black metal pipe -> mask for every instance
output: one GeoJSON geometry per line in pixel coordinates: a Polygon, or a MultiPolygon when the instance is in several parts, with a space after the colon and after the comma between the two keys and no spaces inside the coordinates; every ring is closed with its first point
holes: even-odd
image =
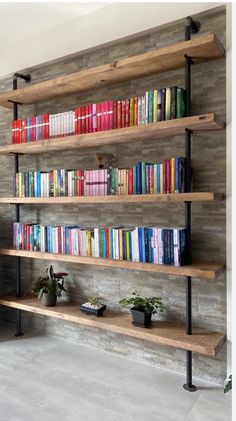
{"type": "MultiPolygon", "coordinates": [[[[18,299],[21,295],[21,286],[20,261],[20,257],[16,256],[16,296],[18,299]]],[[[23,336],[21,325],[21,312],[18,308],[16,313],[17,330],[15,336],[23,336]]],[[[29,75],[24,75],[18,74],[16,73],[13,77],[13,90],[17,90],[17,77],[20,77],[26,81],[29,81],[29,75]]],[[[15,153],[14,158],[14,166],[15,174],[20,171],[19,170],[19,155],[15,153]]],[[[20,205],[16,203],[15,208],[15,222],[19,222],[20,220],[20,205]]],[[[17,103],[13,103],[13,119],[16,120],[18,119],[18,105],[17,103]]],[[[16,185],[14,182],[14,193],[16,196],[16,185]]]]}
{"type": "MultiPolygon", "coordinates": [[[[191,142],[192,132],[186,128],[185,133],[185,157],[186,163],[185,186],[185,191],[190,193],[191,189],[191,142]]],[[[186,277],[186,335],[192,335],[192,277],[186,277]]],[[[191,235],[191,202],[185,202],[185,215],[186,237],[186,263],[191,264],[192,260],[191,235]]],[[[191,115],[191,66],[192,62],[191,57],[185,55],[185,81],[186,103],[186,115],[187,117],[191,115]]],[[[192,383],[192,351],[186,351],[186,383],[183,387],[189,391],[195,391],[196,387],[192,383]]],[[[191,17],[187,17],[185,24],[185,41],[191,40],[191,33],[196,32],[196,27],[191,17]]]]}

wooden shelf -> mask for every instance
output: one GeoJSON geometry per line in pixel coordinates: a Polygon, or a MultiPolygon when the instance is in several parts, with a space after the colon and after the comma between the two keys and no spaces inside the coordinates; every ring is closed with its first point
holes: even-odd
{"type": "Polygon", "coordinates": [[[223,57],[225,53],[224,48],[218,39],[213,33],[192,38],[194,39],[177,43],[158,49],[157,49],[138,55],[121,59],[92,68],[82,70],[68,75],[57,77],[53,79],[38,83],[26,86],[16,91],[11,91],[0,94],[0,106],[10,108],[12,107],[11,102],[15,101],[21,104],[31,104],[81,92],[128,80],[130,80],[179,68],[184,67],[185,60],[184,56],[185,54],[191,57],[194,64],[200,63],[218,58],[223,57]]]}
{"type": "Polygon", "coordinates": [[[179,202],[191,201],[192,202],[213,202],[220,201],[224,199],[224,195],[220,193],[208,192],[193,192],[189,193],[163,194],[124,195],[95,196],[84,196],[62,197],[25,197],[21,198],[15,197],[0,197],[0,204],[62,204],[100,204],[107,203],[111,204],[122,203],[139,203],[172,202],[174,203],[179,202]]]}
{"type": "Polygon", "coordinates": [[[16,298],[14,296],[0,297],[0,305],[18,309],[64,320],[113,332],[124,335],[152,342],[157,345],[165,345],[181,349],[195,352],[210,356],[216,356],[225,341],[225,334],[214,332],[210,332],[200,328],[193,328],[193,335],[186,335],[184,326],[183,325],[160,321],[154,321],[152,327],[148,329],[141,328],[133,326],[131,322],[131,315],[109,311],[104,312],[104,316],[98,318],[92,315],[88,316],[82,313],[79,309],[79,305],[73,304],[64,301],[59,301],[56,307],[43,307],[41,303],[35,298],[30,297],[16,298]]]}
{"type": "Polygon", "coordinates": [[[82,149],[106,145],[127,143],[130,142],[136,142],[139,140],[146,141],[173,136],[182,135],[184,134],[186,129],[193,131],[208,131],[224,129],[225,125],[217,119],[214,113],[208,113],[206,114],[171,120],[163,121],[156,123],[145,124],[140,126],[136,126],[106,131],[87,134],[69,136],[20,144],[13,144],[0,147],[0,154],[4,155],[17,153],[26,154],[39,154],[41,153],[65,150],[82,149]]]}
{"type": "Polygon", "coordinates": [[[88,257],[42,252],[19,250],[11,248],[0,248],[0,255],[15,256],[37,259],[51,260],[56,261],[61,261],[70,263],[83,264],[125,269],[151,272],[162,273],[169,275],[184,276],[188,276],[207,279],[216,279],[223,272],[225,267],[224,264],[218,262],[206,263],[193,263],[192,265],[180,266],[162,265],[147,263],[143,263],[120,260],[115,260],[92,257],[88,257]]]}

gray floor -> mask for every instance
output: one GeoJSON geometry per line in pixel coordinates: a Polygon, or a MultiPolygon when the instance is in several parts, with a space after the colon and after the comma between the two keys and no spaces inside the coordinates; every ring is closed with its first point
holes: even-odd
{"type": "Polygon", "coordinates": [[[185,392],[182,387],[184,380],[183,376],[162,370],[89,348],[82,347],[44,336],[34,336],[27,333],[22,339],[14,339],[11,329],[0,326],[0,421],[94,421],[224,421],[228,421],[232,418],[230,414],[231,400],[230,393],[224,396],[222,388],[215,386],[202,384],[200,390],[194,393],[185,392]]]}

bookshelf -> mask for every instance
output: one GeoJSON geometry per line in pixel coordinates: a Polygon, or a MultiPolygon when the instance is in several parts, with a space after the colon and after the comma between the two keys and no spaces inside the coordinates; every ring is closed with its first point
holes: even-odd
{"type": "Polygon", "coordinates": [[[55,261],[62,261],[70,263],[84,264],[124,269],[135,270],[150,272],[163,273],[168,275],[185,276],[207,279],[216,279],[224,270],[224,264],[219,262],[211,263],[193,263],[190,265],[179,266],[161,265],[150,263],[143,263],[121,260],[106,259],[102,258],[78,256],[45,252],[41,252],[21,250],[17,250],[13,248],[0,248],[0,255],[16,256],[37,259],[41,259],[55,261]]]}
{"type": "Polygon", "coordinates": [[[186,128],[194,132],[217,130],[224,128],[224,123],[219,121],[213,113],[204,114],[205,115],[187,117],[173,120],[163,121],[156,123],[111,130],[101,132],[64,137],[20,144],[14,144],[0,147],[0,155],[17,154],[38,154],[66,150],[94,148],[105,145],[120,144],[131,142],[137,142],[137,140],[148,140],[158,141],[158,139],[178,135],[184,135],[186,128]]]}
{"type": "Polygon", "coordinates": [[[176,347],[177,342],[179,349],[197,352],[207,356],[216,356],[225,340],[224,335],[216,332],[210,332],[201,328],[195,328],[192,335],[186,336],[184,325],[160,321],[153,323],[152,329],[143,329],[142,335],[140,335],[140,329],[130,324],[130,318],[127,314],[109,311],[105,312],[103,317],[99,318],[92,316],[88,316],[78,311],[78,305],[66,302],[59,302],[56,307],[52,308],[43,307],[36,298],[28,297],[16,298],[13,296],[0,297],[0,305],[23,310],[29,312],[43,315],[87,326],[93,327],[144,340],[151,342],[157,345],[164,345],[176,347]]]}
{"type": "Polygon", "coordinates": [[[199,31],[199,24],[187,17],[185,25],[185,41],[177,43],[139,55],[125,58],[106,64],[17,89],[17,78],[30,79],[24,75],[14,74],[13,91],[0,94],[0,106],[13,109],[14,120],[18,119],[18,105],[41,102],[120,82],[184,67],[185,71],[185,84],[187,103],[187,117],[178,119],[108,131],[57,138],[22,144],[0,146],[0,155],[13,155],[15,160],[15,172],[19,172],[19,154],[40,154],[65,150],[96,148],[104,145],[123,144],[130,142],[150,140],[157,142],[159,138],[181,135],[185,138],[185,155],[187,163],[187,193],[150,195],[110,196],[27,198],[6,197],[0,198],[0,204],[11,204],[15,206],[15,221],[20,222],[20,205],[66,204],[131,203],[171,203],[183,202],[185,206],[185,214],[189,263],[181,267],[115,260],[18,250],[11,248],[0,248],[0,254],[16,258],[16,296],[0,297],[0,305],[17,309],[17,336],[21,336],[21,310],[26,311],[86,325],[153,342],[158,345],[166,345],[186,350],[186,390],[193,391],[197,389],[192,383],[192,352],[198,352],[210,356],[215,356],[221,348],[226,339],[224,334],[192,328],[192,277],[215,281],[224,271],[225,265],[221,262],[206,263],[202,262],[193,263],[191,257],[191,202],[216,202],[224,199],[223,194],[211,192],[191,192],[190,181],[192,133],[224,129],[225,124],[213,113],[191,116],[191,66],[224,56],[224,49],[214,33],[191,38],[191,34],[199,31]],[[155,322],[152,329],[140,329],[131,325],[129,316],[122,313],[108,312],[104,318],[98,319],[80,314],[78,306],[68,303],[61,303],[54,309],[43,308],[37,300],[21,296],[20,262],[21,258],[39,259],[141,271],[152,272],[184,277],[186,282],[186,327],[173,323],[155,322]]]}
{"type": "Polygon", "coordinates": [[[117,60],[110,63],[87,69],[39,83],[20,89],[14,92],[10,91],[0,94],[0,106],[11,108],[11,103],[16,102],[21,105],[26,104],[31,104],[69,95],[104,86],[153,74],[160,73],[179,68],[184,67],[185,63],[184,55],[188,55],[192,58],[193,64],[197,64],[224,56],[224,49],[222,45],[214,34],[209,34],[196,37],[187,41],[180,42],[142,54],[117,60]]]}
{"type": "Polygon", "coordinates": [[[173,203],[190,201],[193,202],[215,202],[219,201],[224,200],[224,195],[220,193],[208,192],[193,192],[191,193],[182,193],[174,194],[176,193],[164,194],[122,195],[96,196],[75,196],[67,197],[69,196],[61,197],[25,197],[21,198],[15,197],[0,197],[0,204],[8,203],[9,204],[64,204],[80,204],[125,203],[144,203],[169,202],[173,202],[173,203]]]}

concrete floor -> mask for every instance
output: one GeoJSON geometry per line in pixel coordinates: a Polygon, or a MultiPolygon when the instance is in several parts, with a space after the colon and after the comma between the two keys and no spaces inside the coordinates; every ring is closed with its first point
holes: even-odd
{"type": "Polygon", "coordinates": [[[34,336],[28,333],[22,338],[14,338],[12,329],[0,326],[0,421],[111,421],[230,421],[231,393],[224,395],[221,387],[203,384],[197,392],[193,393],[186,392],[182,387],[184,379],[181,375],[142,364],[100,351],[67,343],[61,340],[44,336],[34,336]]]}

